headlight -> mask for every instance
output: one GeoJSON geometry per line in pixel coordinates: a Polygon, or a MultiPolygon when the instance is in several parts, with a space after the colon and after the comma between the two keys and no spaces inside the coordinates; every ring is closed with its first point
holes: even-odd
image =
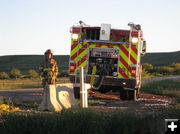
{"type": "Polygon", "coordinates": [[[76,39],[77,41],[78,37],[78,34],[72,34],[71,38],[74,39],[76,39]]]}
{"type": "Polygon", "coordinates": [[[134,44],[138,43],[138,38],[136,37],[132,37],[132,43],[134,44]]]}

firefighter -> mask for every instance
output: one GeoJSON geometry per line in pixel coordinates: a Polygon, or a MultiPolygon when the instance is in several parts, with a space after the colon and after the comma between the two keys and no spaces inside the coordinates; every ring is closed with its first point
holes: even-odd
{"type": "Polygon", "coordinates": [[[40,74],[42,78],[42,84],[44,88],[47,85],[51,84],[55,84],[57,75],[58,75],[58,67],[56,62],[53,58],[53,53],[51,49],[49,49],[45,52],[44,56],[45,54],[45,58],[40,67],[40,74]]]}

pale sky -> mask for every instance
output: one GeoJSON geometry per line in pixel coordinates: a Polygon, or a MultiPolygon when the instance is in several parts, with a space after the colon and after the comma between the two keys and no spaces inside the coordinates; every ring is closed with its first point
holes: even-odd
{"type": "Polygon", "coordinates": [[[103,23],[111,24],[113,28],[130,29],[127,25],[130,21],[141,25],[144,33],[144,36],[147,42],[147,52],[165,52],[180,51],[180,0],[0,0],[0,55],[11,55],[24,54],[28,55],[31,54],[43,54],[46,49],[51,48],[54,52],[55,55],[66,55],[70,54],[70,35],[69,31],[71,26],[81,20],[92,26],[99,26],[103,23]]]}

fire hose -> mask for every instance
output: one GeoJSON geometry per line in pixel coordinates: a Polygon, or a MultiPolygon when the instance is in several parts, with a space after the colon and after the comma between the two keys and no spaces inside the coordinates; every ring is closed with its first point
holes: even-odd
{"type": "Polygon", "coordinates": [[[108,74],[108,72],[105,66],[102,66],[104,67],[100,69],[99,72],[99,76],[97,82],[95,83],[96,68],[96,66],[93,66],[92,75],[90,83],[92,88],[98,90],[101,86],[103,82],[104,77],[108,74]]]}

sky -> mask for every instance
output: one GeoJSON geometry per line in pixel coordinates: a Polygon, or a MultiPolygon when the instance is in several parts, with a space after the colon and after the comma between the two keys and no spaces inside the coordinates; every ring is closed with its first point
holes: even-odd
{"type": "Polygon", "coordinates": [[[92,26],[99,26],[103,23],[111,24],[112,28],[129,29],[127,25],[129,22],[133,22],[137,24],[140,24],[143,30],[144,36],[147,42],[147,52],[171,52],[180,50],[180,0],[0,0],[0,56],[7,55],[19,55],[44,54],[46,49],[52,49],[55,55],[66,55],[70,54],[70,40],[71,36],[70,32],[70,27],[76,24],[81,20],[92,26]]]}

